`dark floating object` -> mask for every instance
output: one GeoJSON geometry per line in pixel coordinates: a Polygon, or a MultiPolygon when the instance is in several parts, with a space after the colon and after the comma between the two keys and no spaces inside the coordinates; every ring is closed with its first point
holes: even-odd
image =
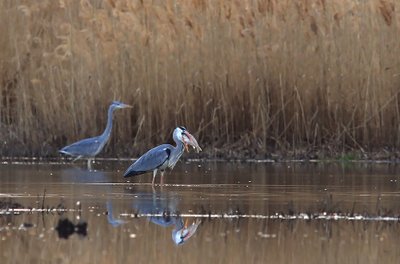
{"type": "Polygon", "coordinates": [[[22,224],[21,224],[18,229],[19,230],[27,230],[28,228],[32,228],[35,226],[31,223],[26,223],[26,222],[22,224]]]}
{"type": "Polygon", "coordinates": [[[67,239],[68,239],[70,235],[72,235],[75,231],[75,226],[70,220],[66,219],[60,220],[62,219],[60,219],[56,227],[56,229],[60,238],[67,239]]]}
{"type": "Polygon", "coordinates": [[[34,225],[31,223],[26,223],[26,222],[21,225],[25,228],[32,228],[34,225]]]}
{"type": "Polygon", "coordinates": [[[72,234],[76,233],[81,236],[83,237],[87,236],[87,223],[85,222],[81,222],[75,225],[75,224],[68,219],[64,219],[60,219],[56,227],[56,229],[58,233],[59,238],[68,239],[72,234]]]}
{"type": "Polygon", "coordinates": [[[83,237],[86,237],[87,235],[87,224],[86,222],[82,222],[75,225],[75,232],[79,235],[83,237]]]}

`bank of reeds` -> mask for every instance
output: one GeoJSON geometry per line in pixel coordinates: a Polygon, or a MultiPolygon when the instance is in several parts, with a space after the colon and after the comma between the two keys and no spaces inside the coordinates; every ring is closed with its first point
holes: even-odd
{"type": "Polygon", "coordinates": [[[209,153],[233,155],[241,149],[243,155],[267,155],[271,152],[295,152],[299,150],[310,153],[322,150],[333,153],[355,149],[367,152],[381,148],[396,149],[400,143],[400,78],[399,3],[391,0],[313,0],[307,1],[273,0],[215,1],[207,0],[157,1],[109,0],[53,1],[4,0],[0,2],[0,111],[1,153],[15,155],[57,155],[56,150],[66,144],[85,137],[100,134],[105,125],[107,107],[114,98],[135,106],[132,110],[117,111],[111,142],[106,151],[111,155],[136,155],[154,145],[170,140],[172,130],[177,125],[184,125],[194,134],[209,153]]]}

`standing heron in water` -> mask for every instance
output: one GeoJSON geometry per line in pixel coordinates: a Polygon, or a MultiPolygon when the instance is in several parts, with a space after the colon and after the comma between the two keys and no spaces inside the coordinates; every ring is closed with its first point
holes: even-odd
{"type": "Polygon", "coordinates": [[[75,157],[77,157],[73,161],[83,157],[88,159],[88,169],[91,169],[91,162],[94,158],[103,148],[107,142],[110,136],[112,127],[112,123],[113,113],[115,109],[131,108],[132,106],[123,103],[118,101],[113,101],[108,110],[108,118],[106,127],[103,133],[99,136],[94,137],[81,140],[70,145],[66,146],[58,151],[61,153],[75,157]]]}
{"type": "Polygon", "coordinates": [[[168,168],[173,169],[179,159],[183,153],[185,148],[188,152],[188,145],[191,145],[198,152],[202,150],[195,139],[184,127],[180,126],[174,130],[173,134],[173,138],[176,144],[175,147],[169,144],[160,145],[150,150],[144,154],[129,167],[125,172],[124,177],[128,177],[143,174],[147,172],[153,171],[152,187],[154,186],[155,178],[159,169],[161,172],[161,184],[163,184],[164,171],[168,168]]]}

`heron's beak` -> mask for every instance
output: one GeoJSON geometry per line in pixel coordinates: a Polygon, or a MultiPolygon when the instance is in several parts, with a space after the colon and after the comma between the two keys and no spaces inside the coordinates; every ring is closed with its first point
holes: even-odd
{"type": "Polygon", "coordinates": [[[121,107],[126,108],[133,108],[133,106],[126,104],[125,104],[121,107]]]}
{"type": "Polygon", "coordinates": [[[201,151],[203,151],[202,150],[197,141],[189,132],[185,131],[184,143],[186,149],[189,153],[188,149],[188,145],[192,146],[196,151],[197,153],[201,151]]]}

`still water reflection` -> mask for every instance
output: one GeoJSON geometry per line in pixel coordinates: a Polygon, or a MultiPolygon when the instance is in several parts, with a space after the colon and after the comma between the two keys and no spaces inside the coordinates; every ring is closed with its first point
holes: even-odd
{"type": "Polygon", "coordinates": [[[166,186],[150,187],[151,175],[145,175],[125,181],[121,175],[129,162],[102,162],[95,167],[102,169],[95,172],[62,164],[0,164],[0,263],[152,263],[182,263],[267,263],[397,263],[400,253],[397,248],[400,241],[398,218],[400,214],[400,179],[398,166],[391,164],[309,164],[181,163],[172,172],[166,175],[166,186]],[[70,229],[67,239],[59,237],[60,220],[70,229]]]}
{"type": "MultiPolygon", "coordinates": [[[[151,193],[137,193],[133,202],[133,207],[135,210],[135,217],[142,216],[147,216],[148,221],[162,227],[168,227],[173,226],[172,233],[172,239],[175,244],[180,245],[186,242],[189,238],[193,236],[202,220],[197,219],[188,226],[188,218],[185,223],[179,212],[178,206],[179,202],[179,196],[171,192],[156,192],[155,188],[151,193]]],[[[115,219],[113,216],[112,202],[107,202],[108,223],[115,227],[127,222],[120,219],[115,219]]]]}

